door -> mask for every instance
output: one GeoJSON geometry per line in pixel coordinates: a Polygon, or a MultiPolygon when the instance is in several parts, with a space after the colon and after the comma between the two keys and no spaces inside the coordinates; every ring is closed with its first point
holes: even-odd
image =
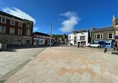
{"type": "Polygon", "coordinates": [[[29,45],[30,44],[30,40],[26,40],[26,44],[29,45]]]}

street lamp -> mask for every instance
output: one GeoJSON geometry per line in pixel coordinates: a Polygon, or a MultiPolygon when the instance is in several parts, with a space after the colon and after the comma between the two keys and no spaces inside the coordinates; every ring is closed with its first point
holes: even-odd
{"type": "Polygon", "coordinates": [[[51,41],[52,29],[52,23],[50,21],[50,50],[51,48],[51,41]]]}

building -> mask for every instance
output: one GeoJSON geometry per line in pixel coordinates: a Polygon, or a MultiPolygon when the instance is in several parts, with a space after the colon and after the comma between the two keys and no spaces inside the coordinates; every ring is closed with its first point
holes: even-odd
{"type": "Polygon", "coordinates": [[[118,18],[117,20],[115,16],[113,16],[112,22],[112,26],[115,27],[115,43],[118,47],[118,18]]]}
{"type": "Polygon", "coordinates": [[[22,19],[17,17],[4,12],[0,11],[0,42],[5,43],[5,42],[9,45],[32,45],[32,38],[33,26],[33,22],[29,20],[25,19],[22,19]]]}
{"type": "Polygon", "coordinates": [[[104,49],[104,47],[111,48],[112,48],[116,42],[117,46],[118,46],[118,18],[117,20],[115,16],[113,16],[112,21],[112,26],[109,27],[97,28],[92,27],[91,38],[93,43],[94,42],[99,43],[104,49]]]}
{"type": "Polygon", "coordinates": [[[66,44],[67,42],[67,37],[69,37],[65,34],[56,34],[54,35],[55,39],[55,43],[60,44],[66,44]]]}
{"type": "MultiPolygon", "coordinates": [[[[49,45],[50,43],[50,35],[44,33],[38,32],[34,32],[33,35],[33,45],[49,45]]],[[[54,37],[51,37],[51,43],[54,43],[54,39],[55,41],[54,37]]]]}
{"type": "Polygon", "coordinates": [[[101,47],[105,48],[103,47],[112,48],[113,46],[113,44],[115,40],[114,38],[115,34],[115,28],[111,26],[111,27],[97,28],[92,27],[94,28],[92,28],[91,37],[92,41],[91,42],[97,43],[101,45],[101,47]]]}
{"type": "Polygon", "coordinates": [[[73,31],[72,33],[68,35],[68,40],[69,44],[74,45],[83,45],[87,46],[87,45],[90,41],[90,30],[76,30],[78,31],[73,31]]]}

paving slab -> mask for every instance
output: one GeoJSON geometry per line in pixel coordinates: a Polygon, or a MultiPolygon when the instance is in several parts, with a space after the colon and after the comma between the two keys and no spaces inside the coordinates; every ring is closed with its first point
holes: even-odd
{"type": "Polygon", "coordinates": [[[31,61],[16,73],[4,82],[7,83],[117,83],[118,81],[118,65],[117,60],[118,62],[118,57],[108,53],[103,53],[96,50],[93,51],[93,50],[85,48],[67,47],[60,47],[62,46],[58,47],[47,48],[42,52],[36,56],[37,57],[31,59],[31,61]]]}
{"type": "Polygon", "coordinates": [[[16,51],[1,51],[0,54],[0,83],[5,81],[7,79],[12,75],[16,73],[16,72],[30,61],[31,57],[34,57],[42,51],[44,51],[42,50],[46,48],[26,48],[16,49],[18,48],[14,49],[16,51]]]}

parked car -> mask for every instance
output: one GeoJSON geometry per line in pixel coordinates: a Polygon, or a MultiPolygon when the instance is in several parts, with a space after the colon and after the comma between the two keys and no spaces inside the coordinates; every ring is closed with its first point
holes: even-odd
{"type": "Polygon", "coordinates": [[[88,43],[87,46],[90,47],[100,47],[100,44],[94,43],[88,43]]]}

